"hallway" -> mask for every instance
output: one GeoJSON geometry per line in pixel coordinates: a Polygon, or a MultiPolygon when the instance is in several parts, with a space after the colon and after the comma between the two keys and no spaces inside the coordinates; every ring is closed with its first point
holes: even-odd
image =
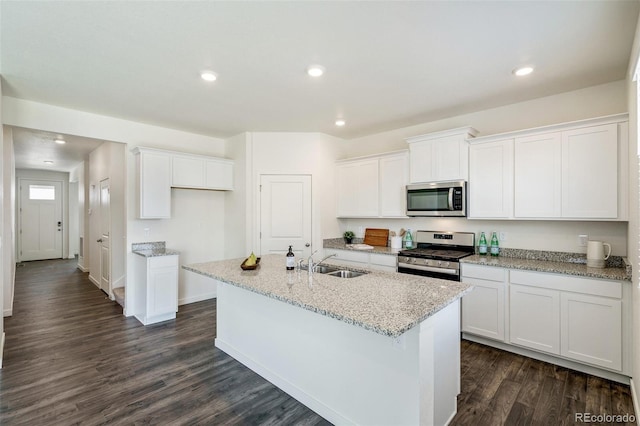
{"type": "Polygon", "coordinates": [[[325,421],[290,397],[213,346],[215,334],[215,299],[182,306],[176,320],[144,328],[135,318],[125,318],[119,305],[111,301],[89,281],[86,274],[76,269],[74,259],[22,263],[17,269],[13,317],[5,318],[6,338],[3,368],[0,372],[0,424],[5,425],[131,424],[321,424],[325,421]]]}

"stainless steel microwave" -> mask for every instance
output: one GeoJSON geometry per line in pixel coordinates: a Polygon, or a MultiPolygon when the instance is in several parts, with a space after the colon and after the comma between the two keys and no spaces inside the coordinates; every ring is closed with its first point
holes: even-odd
{"type": "Polygon", "coordinates": [[[407,216],[466,216],[466,205],[467,199],[466,188],[467,186],[465,181],[451,181],[447,182],[438,182],[406,185],[406,211],[407,216]]]}

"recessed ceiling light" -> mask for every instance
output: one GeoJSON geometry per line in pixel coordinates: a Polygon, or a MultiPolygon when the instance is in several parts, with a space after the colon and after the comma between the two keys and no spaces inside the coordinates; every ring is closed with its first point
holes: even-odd
{"type": "Polygon", "coordinates": [[[534,71],[533,67],[527,66],[523,67],[517,68],[513,70],[513,74],[517,76],[525,76],[530,74],[534,71]]]}
{"type": "Polygon", "coordinates": [[[53,161],[49,160],[45,160],[44,163],[48,165],[53,165],[54,163],[53,161]]]}
{"type": "Polygon", "coordinates": [[[309,76],[315,77],[319,77],[323,75],[325,71],[324,67],[320,65],[312,65],[307,68],[307,72],[309,76]]]}
{"type": "Polygon", "coordinates": [[[338,119],[335,121],[335,125],[337,126],[341,126],[340,127],[345,125],[346,123],[347,122],[343,119],[338,119]]]}
{"type": "Polygon", "coordinates": [[[66,144],[66,141],[60,138],[57,138],[55,141],[56,144],[66,144]]]}
{"type": "Polygon", "coordinates": [[[217,80],[217,74],[211,71],[205,70],[207,71],[202,71],[201,76],[202,79],[209,82],[212,82],[217,80]]]}

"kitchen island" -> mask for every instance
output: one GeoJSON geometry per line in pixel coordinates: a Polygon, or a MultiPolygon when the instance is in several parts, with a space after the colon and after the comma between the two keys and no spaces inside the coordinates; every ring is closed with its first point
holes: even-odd
{"type": "Polygon", "coordinates": [[[315,273],[310,281],[306,271],[287,272],[283,255],[266,255],[254,271],[241,271],[239,259],[184,265],[184,269],[211,277],[217,284],[217,331],[215,345],[307,406],[335,424],[412,424],[437,425],[446,424],[456,413],[456,397],[460,390],[459,340],[460,336],[459,300],[471,287],[465,284],[416,276],[372,271],[354,278],[342,278],[315,273]]]}

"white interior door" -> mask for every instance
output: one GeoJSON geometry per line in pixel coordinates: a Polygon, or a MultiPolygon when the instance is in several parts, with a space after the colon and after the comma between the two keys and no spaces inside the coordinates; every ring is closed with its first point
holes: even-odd
{"type": "Polygon", "coordinates": [[[311,175],[261,175],[260,180],[260,254],[279,253],[286,253],[290,244],[293,248],[295,256],[307,258],[311,253],[312,218],[311,213],[311,175]]]}
{"type": "Polygon", "coordinates": [[[62,182],[56,181],[45,181],[21,179],[19,183],[20,189],[19,234],[19,260],[24,261],[62,258],[62,240],[63,234],[62,211],[62,182]]]}
{"type": "Polygon", "coordinates": [[[105,179],[100,182],[100,194],[99,198],[100,218],[100,237],[97,242],[100,243],[100,288],[109,295],[110,293],[110,209],[110,194],[109,179],[105,179]]]}

